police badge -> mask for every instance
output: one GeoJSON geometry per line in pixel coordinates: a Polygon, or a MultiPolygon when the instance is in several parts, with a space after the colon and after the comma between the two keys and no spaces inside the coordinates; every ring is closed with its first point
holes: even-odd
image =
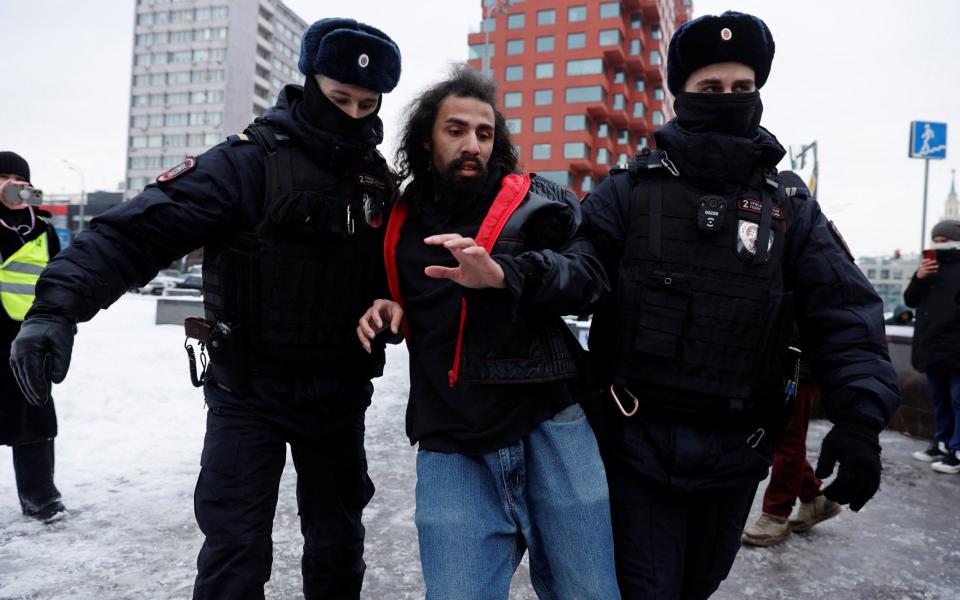
{"type": "MultiPolygon", "coordinates": [[[[756,254],[759,225],[752,221],[740,219],[738,225],[737,253],[742,258],[749,258],[756,254]]],[[[768,252],[771,250],[773,245],[774,231],[771,229],[768,241],[768,252]]]]}

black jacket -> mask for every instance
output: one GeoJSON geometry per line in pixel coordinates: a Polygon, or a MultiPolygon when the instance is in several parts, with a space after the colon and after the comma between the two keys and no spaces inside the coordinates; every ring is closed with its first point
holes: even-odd
{"type": "MultiPolygon", "coordinates": [[[[53,401],[41,407],[28,404],[13,376],[9,363],[11,343],[20,330],[21,322],[11,319],[4,310],[0,307],[0,444],[12,445],[36,442],[55,437],[57,433],[57,423],[53,401]]],[[[4,261],[19,249],[25,241],[31,241],[46,233],[48,254],[53,258],[60,250],[59,239],[53,226],[47,221],[37,221],[34,229],[22,238],[8,228],[0,227],[0,262],[4,261]]],[[[0,218],[10,225],[17,223],[29,223],[26,210],[12,211],[0,204],[0,218]]]]}
{"type": "MultiPolygon", "coordinates": [[[[53,260],[37,286],[37,300],[29,314],[48,313],[62,314],[79,321],[89,320],[101,309],[107,308],[129,288],[145,284],[162,268],[194,249],[227,240],[237,231],[252,230],[264,221],[265,175],[265,152],[255,143],[233,134],[224,142],[199,155],[194,166],[165,182],[148,185],[140,195],[98,216],[69,249],[53,260]]],[[[336,174],[344,174],[348,162],[369,155],[382,140],[382,127],[377,118],[363,142],[345,140],[314,125],[304,114],[303,89],[291,84],[282,90],[276,106],[268,111],[262,121],[285,133],[309,154],[317,156],[318,166],[336,174]]],[[[349,315],[354,322],[361,315],[349,315]]],[[[318,368],[338,368],[320,364],[318,368]]]]}
{"type": "Polygon", "coordinates": [[[917,309],[912,348],[912,364],[919,372],[960,372],[960,250],[937,250],[937,259],[939,266],[937,273],[921,279],[914,276],[904,292],[904,301],[907,306],[917,309]]]}

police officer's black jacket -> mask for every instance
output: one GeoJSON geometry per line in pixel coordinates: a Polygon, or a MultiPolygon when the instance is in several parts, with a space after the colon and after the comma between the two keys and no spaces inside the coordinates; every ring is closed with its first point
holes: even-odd
{"type": "Polygon", "coordinates": [[[918,371],[939,373],[960,371],[960,249],[937,250],[938,272],[921,279],[914,276],[904,292],[904,300],[907,306],[917,308],[912,348],[912,364],[918,371]]]}
{"type": "MultiPolygon", "coordinates": [[[[636,193],[628,169],[616,170],[583,202],[588,231],[611,279],[615,298],[596,312],[590,346],[607,369],[606,380],[630,381],[634,373],[661,364],[668,374],[649,373],[642,378],[674,391],[674,402],[686,412],[692,408],[682,403],[696,390],[738,400],[729,409],[743,409],[743,428],[764,425],[759,399],[738,382],[749,381],[751,370],[772,384],[758,390],[782,401],[782,373],[778,361],[789,340],[794,316],[800,330],[804,352],[820,388],[828,415],[834,422],[853,422],[880,431],[900,404],[897,379],[886,350],[881,301],[853,261],[840,236],[795,174],[774,172],[785,150],[764,128],[755,139],[685,131],[674,120],[655,133],[657,145],[680,175],[672,176],[666,167],[644,174],[633,168],[636,193]],[[716,231],[698,231],[696,204],[707,195],[724,200],[726,223],[716,231]],[[771,231],[765,254],[761,244],[764,212],[771,231]],[[650,196],[661,185],[662,205],[654,215],[650,196]],[[772,210],[760,207],[763,185],[771,197],[772,210]],[[649,224],[657,219],[664,225],[654,233],[649,224]]],[[[641,401],[654,386],[635,390],[641,401]]],[[[684,415],[666,418],[683,421],[684,415]]]]}
{"type": "MultiPolygon", "coordinates": [[[[576,399],[579,346],[560,316],[581,311],[608,290],[607,279],[583,231],[579,201],[567,190],[540,177],[531,176],[529,189],[497,238],[490,255],[504,270],[506,289],[466,289],[449,280],[428,278],[422,270],[428,265],[456,266],[456,261],[446,248],[422,244],[426,236],[452,232],[474,238],[497,193],[507,189],[493,166],[488,187],[472,205],[460,198],[444,204],[412,201],[410,191],[403,201],[411,204],[410,213],[396,239],[388,235],[388,257],[395,242],[399,299],[404,304],[411,358],[411,390],[407,413],[407,432],[412,442],[427,450],[479,454],[509,446],[576,399]],[[459,368],[454,367],[460,322],[461,300],[467,300],[459,368]],[[451,384],[451,371],[455,369],[455,384],[451,384]]],[[[510,175],[514,183],[522,177],[510,175]]]]}
{"type": "MultiPolygon", "coordinates": [[[[142,285],[174,260],[205,245],[204,276],[205,308],[209,319],[227,321],[234,335],[231,354],[213,358],[214,366],[270,375],[284,367],[367,377],[381,374],[383,362],[382,343],[370,355],[363,351],[355,335],[356,322],[373,300],[384,295],[386,287],[381,254],[383,230],[367,226],[363,212],[364,193],[387,205],[393,184],[386,164],[375,148],[382,140],[382,124],[373,116],[363,129],[346,134],[323,127],[331,119],[306,111],[303,87],[291,85],[282,90],[277,102],[247,135],[237,135],[161,176],[138,196],[97,217],[71,247],[52,261],[37,287],[37,300],[30,314],[59,313],[83,322],[108,306],[133,285],[142,285]],[[268,157],[257,138],[290,149],[279,154],[279,175],[269,180],[268,157]]],[[[320,102],[321,110],[339,110],[331,104],[320,102]]]]}

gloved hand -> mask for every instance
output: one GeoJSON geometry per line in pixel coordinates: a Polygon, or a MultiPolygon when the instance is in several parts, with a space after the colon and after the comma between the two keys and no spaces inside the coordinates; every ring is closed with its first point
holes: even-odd
{"type": "Polygon", "coordinates": [[[872,498],[879,488],[881,471],[879,433],[866,425],[855,423],[838,423],[828,433],[823,441],[815,475],[821,479],[828,477],[832,474],[835,465],[839,462],[836,479],[822,491],[827,498],[841,504],[849,504],[851,510],[858,511],[872,498]]]}
{"type": "Polygon", "coordinates": [[[62,383],[67,373],[70,362],[74,337],[77,330],[75,322],[71,319],[62,315],[40,314],[27,318],[22,324],[18,334],[11,345],[10,364],[13,373],[28,402],[37,406],[42,406],[48,402],[52,383],[62,383]]]}

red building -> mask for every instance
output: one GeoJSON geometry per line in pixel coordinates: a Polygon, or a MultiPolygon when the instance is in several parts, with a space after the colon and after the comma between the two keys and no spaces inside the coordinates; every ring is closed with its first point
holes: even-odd
{"type": "Polygon", "coordinates": [[[652,131],[668,119],[665,83],[666,42],[674,29],[691,16],[691,0],[481,0],[484,17],[480,32],[469,34],[470,65],[479,70],[489,69],[501,90],[500,105],[517,146],[522,167],[558,182],[584,195],[615,166],[652,142],[652,131]]]}

